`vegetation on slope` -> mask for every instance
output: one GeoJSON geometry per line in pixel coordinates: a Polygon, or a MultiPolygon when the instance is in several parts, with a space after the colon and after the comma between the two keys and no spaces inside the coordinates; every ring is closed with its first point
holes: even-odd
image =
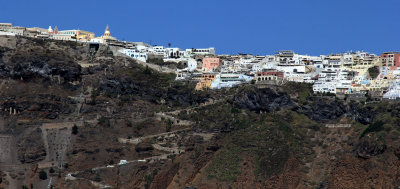
{"type": "Polygon", "coordinates": [[[368,72],[370,79],[376,79],[376,77],[380,74],[379,67],[377,66],[372,67],[368,68],[368,72]]]}

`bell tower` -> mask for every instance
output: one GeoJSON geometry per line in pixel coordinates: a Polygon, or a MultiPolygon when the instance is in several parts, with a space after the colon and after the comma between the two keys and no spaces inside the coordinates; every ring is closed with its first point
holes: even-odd
{"type": "Polygon", "coordinates": [[[104,36],[111,36],[109,28],[109,27],[107,24],[104,34],[104,36]]]}

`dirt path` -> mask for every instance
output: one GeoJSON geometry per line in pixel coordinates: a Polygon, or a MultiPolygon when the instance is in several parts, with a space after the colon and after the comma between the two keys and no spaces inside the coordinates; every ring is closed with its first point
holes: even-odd
{"type": "Polygon", "coordinates": [[[187,129],[183,129],[169,132],[161,133],[153,135],[143,136],[145,137],[139,137],[134,139],[118,138],[118,141],[121,143],[128,143],[137,145],[138,144],[147,139],[153,138],[161,136],[165,136],[168,135],[185,131],[191,130],[191,128],[185,128],[187,129]]]}
{"type": "Polygon", "coordinates": [[[154,64],[144,62],[137,60],[136,59],[137,63],[138,63],[144,66],[148,66],[148,67],[160,72],[167,73],[176,73],[176,70],[163,66],[161,66],[154,64]]]}
{"type": "MultiPolygon", "coordinates": [[[[95,171],[99,170],[114,168],[119,166],[123,166],[127,164],[136,163],[151,163],[156,160],[169,159],[167,158],[171,155],[173,155],[173,153],[168,153],[170,154],[165,154],[146,158],[137,160],[126,161],[126,163],[120,164],[121,163],[116,164],[98,167],[95,167],[90,170],[95,171]]],[[[65,180],[71,180],[82,179],[87,180],[94,186],[98,188],[110,188],[112,187],[105,184],[93,181],[85,178],[77,177],[76,177],[72,175],[76,175],[82,172],[83,171],[75,171],[77,172],[68,173],[64,176],[65,180]]]]}
{"type": "MultiPolygon", "coordinates": [[[[215,104],[221,102],[222,102],[228,98],[231,97],[233,97],[233,95],[229,95],[225,97],[226,98],[216,100],[212,100],[211,102],[209,101],[194,107],[186,108],[184,109],[176,110],[168,112],[163,112],[166,114],[174,115],[178,115],[180,112],[185,111],[190,111],[203,107],[215,104]]],[[[162,111],[161,113],[163,113],[162,111]]]]}

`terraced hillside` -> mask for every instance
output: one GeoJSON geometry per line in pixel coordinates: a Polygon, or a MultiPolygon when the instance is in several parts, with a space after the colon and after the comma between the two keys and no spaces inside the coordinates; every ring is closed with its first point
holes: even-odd
{"type": "Polygon", "coordinates": [[[399,169],[400,148],[398,144],[400,111],[398,102],[384,102],[370,103],[340,100],[329,96],[313,96],[309,84],[288,83],[280,87],[257,88],[251,85],[213,91],[194,91],[195,83],[176,81],[174,73],[161,73],[133,60],[116,54],[107,46],[101,46],[94,54],[86,44],[14,37],[0,37],[0,139],[0,188],[218,188],[394,188],[400,186],[399,169]]]}

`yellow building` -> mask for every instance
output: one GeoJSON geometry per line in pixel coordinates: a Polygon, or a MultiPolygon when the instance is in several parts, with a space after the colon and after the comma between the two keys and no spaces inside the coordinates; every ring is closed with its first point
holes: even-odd
{"type": "Polygon", "coordinates": [[[75,39],[81,41],[89,41],[94,38],[95,34],[92,32],[85,31],[81,30],[65,30],[61,31],[58,31],[57,35],[70,35],[71,37],[71,39],[75,39]]]}
{"type": "Polygon", "coordinates": [[[216,74],[208,73],[203,73],[201,78],[199,82],[197,83],[195,88],[196,90],[200,90],[208,88],[211,88],[211,85],[213,81],[216,77],[216,74]]]}

